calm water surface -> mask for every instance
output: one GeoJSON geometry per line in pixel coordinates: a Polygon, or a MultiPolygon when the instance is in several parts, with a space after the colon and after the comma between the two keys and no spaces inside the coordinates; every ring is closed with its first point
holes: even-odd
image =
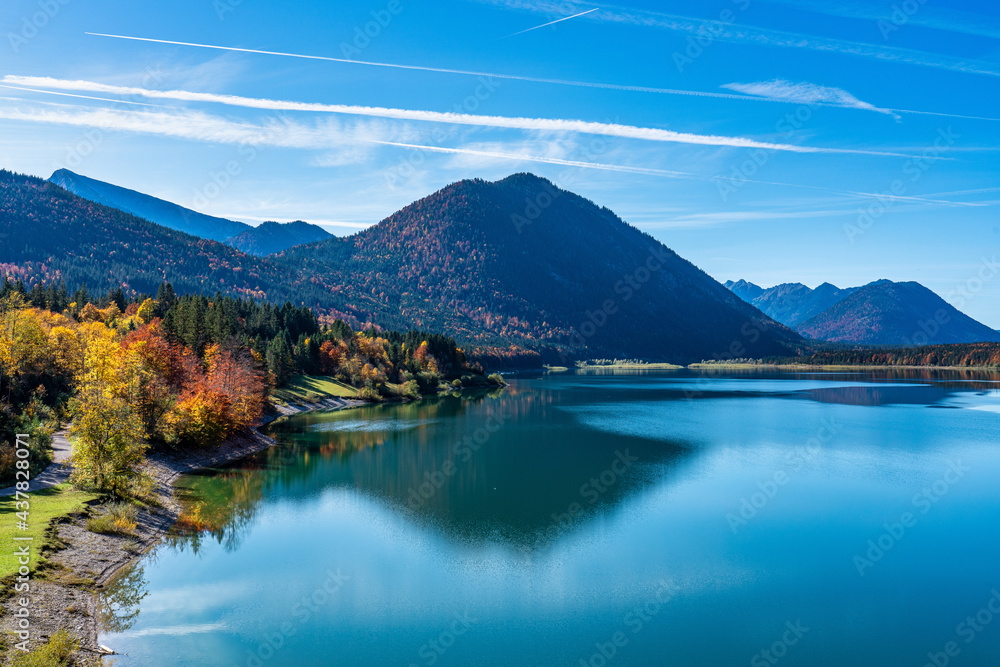
{"type": "Polygon", "coordinates": [[[270,426],[280,445],[230,468],[182,479],[185,512],[179,531],[130,570],[103,596],[103,643],[124,654],[118,665],[740,665],[879,666],[943,664],[965,667],[1000,664],[1000,376],[910,373],[696,374],[687,372],[524,376],[503,391],[300,416],[270,426]]]}

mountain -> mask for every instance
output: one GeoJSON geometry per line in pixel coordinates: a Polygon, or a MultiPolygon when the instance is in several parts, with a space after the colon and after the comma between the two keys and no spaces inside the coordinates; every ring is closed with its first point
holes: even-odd
{"type": "Polygon", "coordinates": [[[608,210],[537,177],[522,173],[494,183],[480,180],[458,182],[407,207],[378,224],[349,238],[334,237],[265,257],[253,257],[221,243],[184,234],[124,212],[83,199],[48,181],[0,171],[0,236],[4,243],[0,274],[30,282],[64,280],[71,291],[84,282],[93,293],[120,286],[127,291],[154,293],[162,280],[170,281],[178,292],[221,293],[315,307],[323,317],[341,317],[356,326],[431,330],[455,336],[475,354],[492,354],[497,350],[535,350],[550,360],[598,356],[691,362],[709,358],[757,357],[794,354],[804,341],[798,334],[767,317],[651,237],[628,225],[608,210]]]}
{"type": "Polygon", "coordinates": [[[294,246],[310,243],[329,238],[331,234],[319,226],[300,221],[287,223],[266,222],[256,227],[251,228],[231,238],[226,239],[225,243],[246,253],[258,256],[264,256],[280,252],[294,246]]]}
{"type": "Polygon", "coordinates": [[[263,256],[279,252],[294,246],[328,238],[331,234],[320,227],[300,221],[289,223],[266,222],[257,227],[238,222],[206,215],[158,198],[77,174],[66,169],[60,169],[50,177],[50,181],[84,198],[137,216],[171,229],[202,238],[223,242],[248,254],[263,256]]]}
{"type": "Polygon", "coordinates": [[[764,292],[763,288],[757,285],[741,279],[738,281],[728,281],[723,285],[735,294],[740,298],[748,303],[752,303],[757,298],[764,292]]]}
{"type": "Polygon", "coordinates": [[[85,199],[124,211],[171,229],[210,240],[223,241],[251,229],[248,224],[205,215],[155,197],[80,175],[66,169],[59,169],[50,176],[50,181],[85,199]]]}
{"type": "Polygon", "coordinates": [[[718,282],[653,238],[620,220],[614,213],[532,174],[517,174],[500,181],[467,180],[455,183],[405,208],[375,226],[350,237],[336,238],[287,251],[281,255],[301,266],[308,275],[339,271],[350,290],[373,295],[381,304],[382,316],[400,316],[423,328],[448,332],[464,341],[506,340],[537,347],[577,350],[586,347],[588,355],[648,358],[689,362],[708,358],[765,356],[801,343],[799,336],[736,297],[718,282]]]}
{"type": "Polygon", "coordinates": [[[84,283],[92,293],[102,293],[119,286],[127,292],[155,294],[162,281],[171,282],[178,293],[222,293],[241,297],[322,307],[327,314],[365,324],[372,300],[364,295],[353,295],[354,306],[339,308],[346,301],[335,298],[337,277],[301,276],[296,269],[278,261],[250,256],[223,244],[177,232],[135,216],[76,196],[51,182],[0,170],[0,278],[22,279],[27,283],[65,281],[71,292],[84,283]]]}
{"type": "Polygon", "coordinates": [[[829,283],[823,283],[813,290],[800,283],[786,283],[765,289],[744,280],[726,282],[725,286],[742,299],[755,306],[772,318],[794,329],[800,324],[826,310],[858,288],[839,288],[829,283]]]}
{"type": "Polygon", "coordinates": [[[959,343],[994,342],[1000,341],[1000,333],[974,320],[956,309],[930,290],[916,282],[895,283],[887,280],[880,280],[860,288],[825,311],[799,325],[798,331],[804,335],[820,340],[883,346],[900,346],[959,343]]]}

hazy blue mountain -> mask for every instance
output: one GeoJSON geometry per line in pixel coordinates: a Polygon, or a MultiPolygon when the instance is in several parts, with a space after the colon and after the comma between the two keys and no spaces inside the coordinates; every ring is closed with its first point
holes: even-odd
{"type": "Polygon", "coordinates": [[[258,256],[264,256],[276,253],[298,245],[306,244],[329,238],[331,234],[319,226],[301,221],[286,223],[266,222],[256,227],[251,228],[234,237],[227,239],[225,243],[244,252],[258,256]]]}
{"type": "Polygon", "coordinates": [[[797,330],[808,337],[822,340],[870,345],[899,346],[954,343],[1000,342],[1000,333],[960,312],[932,291],[916,282],[895,282],[880,280],[860,288],[825,311],[799,325],[797,330]]]}
{"type": "Polygon", "coordinates": [[[794,329],[800,324],[826,310],[853,292],[856,288],[839,288],[829,283],[823,283],[813,290],[800,283],[784,283],[765,289],[744,280],[727,282],[725,286],[741,298],[755,306],[774,319],[794,329]]]}
{"type": "Polygon", "coordinates": [[[168,228],[202,238],[218,241],[224,241],[252,228],[244,223],[202,214],[167,201],[146,194],[80,175],[66,169],[61,169],[52,174],[50,181],[83,198],[132,214],[168,228]]]}

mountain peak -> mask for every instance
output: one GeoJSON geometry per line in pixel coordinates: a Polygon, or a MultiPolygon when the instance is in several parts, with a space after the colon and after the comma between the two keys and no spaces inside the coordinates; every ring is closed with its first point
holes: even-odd
{"type": "Polygon", "coordinates": [[[87,200],[121,210],[162,226],[198,237],[222,242],[247,230],[251,227],[243,223],[207,215],[149,195],[78,174],[67,169],[59,169],[52,174],[49,181],[87,200]]]}
{"type": "Polygon", "coordinates": [[[960,312],[931,290],[914,281],[898,282],[882,279],[859,288],[826,311],[801,324],[798,330],[805,335],[822,340],[860,344],[897,346],[956,343],[991,342],[1000,341],[1000,334],[960,312]]]}
{"type": "Polygon", "coordinates": [[[403,314],[422,313],[418,326],[446,331],[462,339],[570,350],[593,355],[686,361],[723,356],[763,356],[780,353],[798,342],[798,335],[757,312],[689,262],[605,208],[534,175],[521,172],[498,181],[468,180],[452,184],[406,207],[376,225],[347,238],[331,240],[289,251],[285,258],[309,262],[317,271],[337,269],[351,289],[385,300],[385,305],[403,314]],[[761,321],[761,334],[752,341],[741,330],[750,321],[761,321]]]}

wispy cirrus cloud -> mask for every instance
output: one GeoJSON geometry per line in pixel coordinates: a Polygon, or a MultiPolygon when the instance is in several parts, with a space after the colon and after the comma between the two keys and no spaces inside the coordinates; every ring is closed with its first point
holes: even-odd
{"type": "Polygon", "coordinates": [[[869,2],[835,2],[811,0],[764,0],[770,3],[826,15],[850,18],[872,22],[874,29],[878,29],[877,23],[881,21],[894,25],[914,25],[961,34],[989,37],[995,39],[1000,39],[1000,26],[995,15],[967,13],[939,6],[920,5],[917,11],[904,11],[899,4],[879,5],[869,2]]]}
{"type": "MultiPolygon", "coordinates": [[[[1000,63],[955,57],[922,51],[750,26],[735,22],[725,23],[714,18],[704,19],[602,4],[601,11],[586,18],[590,20],[649,28],[665,29],[725,42],[771,47],[801,49],[840,54],[855,57],[996,77],[1000,76],[1000,63]]],[[[479,2],[519,10],[560,15],[576,11],[573,6],[545,0],[473,0],[479,2]]],[[[740,4],[749,5],[750,0],[741,0],[740,4]]]]}
{"type": "Polygon", "coordinates": [[[672,170],[574,160],[548,155],[533,155],[524,151],[501,151],[497,149],[485,149],[479,146],[448,147],[389,141],[375,141],[379,144],[421,151],[481,157],[493,160],[507,160],[517,162],[532,162],[624,173],[644,175],[674,179],[699,181],[711,183],[734,182],[817,191],[855,199],[887,200],[962,207],[976,207],[988,205],[982,202],[968,202],[913,196],[898,195],[838,189],[824,186],[749,179],[741,176],[713,176],[672,170]]]}
{"type": "MultiPolygon", "coordinates": [[[[620,91],[744,101],[788,103],[780,99],[706,91],[675,89],[656,87],[525,76],[521,75],[393,63],[356,60],[314,55],[272,51],[148,38],[97,33],[85,33],[95,36],[172,45],[176,45],[233,52],[325,61],[384,68],[478,77],[503,80],[620,91]]],[[[1000,118],[893,108],[888,110],[892,112],[929,115],[1000,122],[1000,118]]],[[[826,106],[841,107],[845,105],[830,103],[819,103],[826,106]]],[[[802,44],[789,44],[797,46],[802,44]]]]}
{"type": "Polygon", "coordinates": [[[382,141],[390,134],[395,134],[401,141],[415,137],[404,128],[396,128],[392,133],[361,123],[346,125],[332,119],[320,119],[313,123],[294,122],[286,118],[268,118],[260,122],[238,121],[195,110],[153,111],[79,106],[10,100],[8,104],[0,105],[0,119],[20,122],[95,128],[106,130],[155,135],[208,143],[262,145],[290,148],[314,149],[337,148],[356,142],[366,142],[377,136],[382,141]]]}
{"type": "Polygon", "coordinates": [[[664,129],[570,119],[490,116],[448,112],[316,103],[266,99],[178,90],[153,90],[135,87],[118,86],[88,81],[74,81],[40,77],[8,76],[3,79],[6,84],[45,89],[72,90],[191,102],[214,103],[246,108],[279,111],[296,111],[359,116],[396,120],[426,122],[530,131],[571,132],[607,136],[646,141],[738,148],[758,148],[796,153],[823,153],[910,157],[901,153],[873,150],[809,146],[759,141],[748,137],[739,137],[695,134],[664,129]]]}
{"type": "Polygon", "coordinates": [[[759,97],[793,103],[810,105],[827,104],[884,113],[899,118],[893,110],[880,108],[859,99],[852,94],[840,88],[824,86],[806,82],[792,82],[781,79],[775,79],[770,81],[749,83],[735,83],[723,84],[723,88],[759,97]]]}
{"type": "MultiPolygon", "coordinates": [[[[318,119],[310,123],[293,121],[284,116],[267,118],[260,122],[234,120],[195,110],[153,111],[142,109],[97,108],[55,103],[0,99],[0,114],[0,120],[99,128],[105,130],[148,134],[209,143],[236,144],[333,151],[336,156],[359,145],[374,145],[435,153],[470,156],[515,162],[531,162],[605,171],[714,183],[733,181],[824,192],[843,197],[928,203],[956,206],[982,206],[987,204],[844,190],[823,186],[748,179],[728,176],[716,176],[649,167],[591,162],[558,157],[558,150],[548,155],[533,155],[520,150],[484,150],[479,146],[445,146],[414,143],[421,134],[408,126],[392,126],[385,123],[364,121],[347,124],[331,119],[318,119]]],[[[328,157],[329,163],[334,167],[340,160],[328,157]]]]}

